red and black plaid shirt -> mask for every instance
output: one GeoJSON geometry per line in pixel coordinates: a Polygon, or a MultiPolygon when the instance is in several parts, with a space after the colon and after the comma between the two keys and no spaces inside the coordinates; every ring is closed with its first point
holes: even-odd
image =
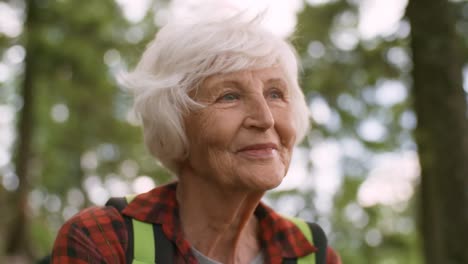
{"type": "MultiPolygon", "coordinates": [[[[126,258],[125,253],[128,245],[126,225],[121,214],[114,207],[91,207],[80,212],[65,223],[59,231],[53,248],[52,263],[125,263],[126,258]]],[[[139,195],[121,212],[123,214],[144,222],[161,224],[164,234],[176,245],[175,256],[175,263],[185,263],[194,264],[199,263],[192,253],[190,244],[183,236],[179,215],[175,192],[177,184],[173,183],[153,189],[149,192],[139,195]]],[[[261,232],[260,242],[263,250],[265,263],[281,263],[283,258],[292,258],[301,257],[316,251],[315,247],[311,245],[298,228],[293,224],[276,213],[261,202],[254,213],[259,221],[261,232]]],[[[332,249],[327,248],[327,264],[341,264],[340,259],[332,249]]]]}

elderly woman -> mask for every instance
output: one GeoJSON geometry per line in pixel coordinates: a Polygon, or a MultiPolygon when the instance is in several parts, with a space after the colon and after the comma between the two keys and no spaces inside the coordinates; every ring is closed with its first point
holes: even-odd
{"type": "Polygon", "coordinates": [[[334,251],[326,246],[326,239],[318,225],[306,224],[298,219],[280,216],[260,201],[265,192],[279,185],[288,171],[294,145],[302,140],[308,128],[308,110],[297,79],[297,62],[294,50],[289,43],[262,29],[256,21],[244,22],[238,16],[216,22],[202,21],[193,24],[171,23],[162,28],[144,53],[135,71],[126,78],[135,95],[135,109],[143,121],[145,141],[151,153],[177,177],[177,181],[136,196],[124,199],[111,199],[107,206],[89,208],[72,217],[60,230],[55,243],[52,257],[53,263],[284,263],[326,263],[341,263],[334,251]]]}

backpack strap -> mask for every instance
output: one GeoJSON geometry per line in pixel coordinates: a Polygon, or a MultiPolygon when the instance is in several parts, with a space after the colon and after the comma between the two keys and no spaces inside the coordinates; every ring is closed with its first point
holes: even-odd
{"type": "Polygon", "coordinates": [[[290,221],[296,225],[310,243],[316,247],[318,251],[302,257],[295,259],[284,259],[282,264],[325,264],[326,260],[327,240],[324,232],[318,224],[306,222],[299,218],[291,217],[287,217],[290,221]]]}
{"type": "MultiPolygon", "coordinates": [[[[126,227],[128,240],[127,238],[127,246],[125,254],[126,256],[126,263],[132,263],[134,254],[133,251],[134,249],[133,244],[134,246],[133,237],[134,237],[133,232],[133,226],[132,219],[126,215],[122,215],[126,227]]],[[[112,198],[111,198],[106,202],[105,206],[110,206],[115,208],[121,213],[123,209],[128,205],[127,200],[123,197],[114,197],[112,198]]]]}
{"type": "MultiPolygon", "coordinates": [[[[173,263],[174,247],[172,242],[164,235],[161,224],[151,224],[134,219],[124,215],[123,217],[127,228],[128,236],[128,245],[126,251],[127,263],[137,264],[162,263],[173,263]]],[[[135,196],[127,196],[124,198],[111,198],[106,204],[106,206],[113,206],[120,212],[132,201],[135,196]]]]}
{"type": "Polygon", "coordinates": [[[326,263],[326,259],[328,244],[327,238],[324,231],[323,230],[319,225],[315,223],[311,223],[307,222],[308,225],[313,234],[313,241],[314,245],[318,250],[316,253],[316,263],[319,264],[324,264],[326,263]]]}
{"type": "Polygon", "coordinates": [[[161,224],[153,224],[153,228],[156,246],[155,249],[157,254],[156,255],[156,262],[157,264],[174,263],[174,257],[175,247],[173,243],[167,238],[163,232],[161,224]]]}
{"type": "MultiPolygon", "coordinates": [[[[138,264],[144,264],[155,263],[159,264],[174,263],[174,244],[164,235],[161,224],[152,224],[133,219],[127,216],[123,215],[124,220],[127,228],[128,236],[128,245],[126,251],[127,263],[138,264]]],[[[314,223],[310,223],[298,218],[292,217],[287,217],[290,221],[296,225],[310,243],[316,247],[318,251],[296,259],[284,259],[282,264],[326,264],[327,237],[321,227],[314,223]]],[[[112,198],[106,203],[106,206],[112,206],[120,212],[133,200],[134,196],[126,196],[128,197],[112,198]]]]}

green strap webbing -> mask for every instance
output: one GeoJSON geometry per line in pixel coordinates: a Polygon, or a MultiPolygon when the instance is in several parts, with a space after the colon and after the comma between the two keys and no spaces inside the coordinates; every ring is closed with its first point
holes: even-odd
{"type": "MultiPolygon", "coordinates": [[[[134,255],[133,264],[140,264],[155,263],[155,241],[153,229],[153,225],[149,223],[146,223],[132,218],[133,232],[134,237],[133,241],[134,255]]],[[[135,196],[126,196],[127,203],[131,202],[135,196]]]]}
{"type": "MultiPolygon", "coordinates": [[[[299,218],[291,217],[286,217],[297,226],[309,242],[313,245],[313,238],[311,229],[310,229],[308,224],[303,220],[299,218]]],[[[311,252],[311,254],[301,257],[297,259],[297,264],[315,264],[316,262],[315,254],[311,252]]]]}

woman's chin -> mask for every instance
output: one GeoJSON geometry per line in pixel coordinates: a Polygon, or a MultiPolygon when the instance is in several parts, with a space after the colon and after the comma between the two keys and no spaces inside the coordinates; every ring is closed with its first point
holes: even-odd
{"type": "Polygon", "coordinates": [[[277,172],[267,173],[263,172],[258,174],[252,175],[247,176],[248,180],[244,181],[247,188],[255,191],[267,191],[275,188],[280,185],[284,177],[277,172]]]}

